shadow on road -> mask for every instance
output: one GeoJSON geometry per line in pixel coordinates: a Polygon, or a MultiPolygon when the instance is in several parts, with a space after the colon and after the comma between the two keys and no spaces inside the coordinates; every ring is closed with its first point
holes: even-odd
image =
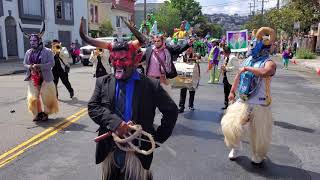
{"type": "Polygon", "coordinates": [[[236,161],[237,164],[247,171],[254,174],[259,175],[266,178],[279,179],[301,180],[314,179],[318,179],[320,178],[320,174],[302,169],[294,167],[283,165],[276,164],[274,163],[269,159],[265,160],[265,161],[262,167],[256,167],[252,165],[251,166],[251,161],[248,157],[242,156],[240,156],[236,161]]]}
{"type": "Polygon", "coordinates": [[[80,100],[76,97],[74,97],[70,100],[59,100],[59,101],[67,104],[72,106],[79,107],[85,107],[83,106],[87,107],[88,101],[84,101],[80,100]]]}
{"type": "Polygon", "coordinates": [[[222,140],[223,142],[224,137],[221,135],[213,133],[213,131],[199,130],[191,128],[188,127],[181,124],[176,124],[176,125],[173,132],[172,136],[180,136],[182,135],[187,136],[191,136],[206,139],[208,140],[213,139],[222,140]]]}
{"type": "Polygon", "coordinates": [[[278,121],[274,121],[274,125],[277,126],[287,129],[294,130],[296,130],[309,133],[313,133],[316,131],[312,129],[299,126],[285,122],[278,121]]]}
{"type": "Polygon", "coordinates": [[[223,114],[222,112],[210,111],[205,111],[198,109],[194,110],[196,111],[189,111],[184,113],[183,116],[185,119],[201,121],[207,121],[211,122],[218,123],[220,124],[220,120],[221,120],[223,114]]]}

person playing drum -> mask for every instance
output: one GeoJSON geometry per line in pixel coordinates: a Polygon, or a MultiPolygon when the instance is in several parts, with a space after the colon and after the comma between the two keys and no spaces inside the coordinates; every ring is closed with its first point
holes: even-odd
{"type": "MultiPolygon", "coordinates": [[[[199,58],[199,56],[193,52],[193,48],[191,47],[189,48],[188,48],[184,55],[183,60],[186,63],[197,63],[197,61],[199,58]]],[[[187,87],[185,87],[180,90],[179,111],[179,113],[183,113],[184,112],[187,89],[188,89],[187,87]]],[[[189,105],[189,109],[192,111],[194,111],[194,102],[195,92],[195,88],[189,88],[189,105]]]]}

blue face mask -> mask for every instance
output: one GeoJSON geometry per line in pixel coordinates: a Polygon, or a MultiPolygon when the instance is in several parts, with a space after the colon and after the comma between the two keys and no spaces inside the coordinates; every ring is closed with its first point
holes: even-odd
{"type": "Polygon", "coordinates": [[[257,41],[253,49],[252,50],[251,54],[253,57],[254,58],[258,57],[259,54],[263,47],[263,42],[261,41],[257,41]]]}

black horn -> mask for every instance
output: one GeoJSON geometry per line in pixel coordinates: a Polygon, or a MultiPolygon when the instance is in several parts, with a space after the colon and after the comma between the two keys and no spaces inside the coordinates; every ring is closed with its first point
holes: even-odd
{"type": "Polygon", "coordinates": [[[42,38],[43,34],[44,36],[45,30],[45,22],[43,20],[43,25],[41,30],[39,34],[38,33],[39,38],[42,38]]]}
{"type": "Polygon", "coordinates": [[[29,39],[30,38],[30,34],[29,34],[25,32],[24,33],[23,27],[22,29],[20,22],[19,25],[21,31],[25,37],[29,39]]]}
{"type": "Polygon", "coordinates": [[[127,26],[137,39],[141,45],[145,43],[146,41],[146,37],[140,32],[135,28],[128,22],[122,17],[121,18],[122,20],[127,26]]]}

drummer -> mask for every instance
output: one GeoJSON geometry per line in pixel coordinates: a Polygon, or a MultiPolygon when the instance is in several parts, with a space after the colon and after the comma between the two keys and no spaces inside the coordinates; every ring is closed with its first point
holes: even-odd
{"type": "MultiPolygon", "coordinates": [[[[198,63],[196,62],[200,59],[198,55],[193,52],[193,48],[191,47],[189,48],[188,48],[184,55],[183,60],[186,63],[198,63]]],[[[183,113],[185,108],[185,103],[187,91],[188,88],[182,88],[180,91],[179,109],[178,113],[183,113]]],[[[189,91],[189,110],[194,111],[194,104],[195,90],[194,88],[190,88],[189,91]]]]}

